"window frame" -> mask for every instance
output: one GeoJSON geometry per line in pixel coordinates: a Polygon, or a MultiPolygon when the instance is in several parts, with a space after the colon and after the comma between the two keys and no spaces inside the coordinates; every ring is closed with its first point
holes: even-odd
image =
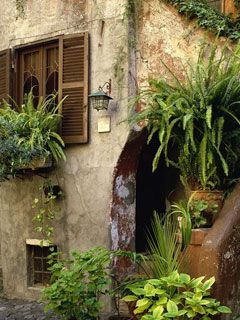
{"type": "MultiPolygon", "coordinates": [[[[79,125],[75,125],[75,121],[74,106],[71,108],[71,102],[68,103],[67,98],[62,107],[66,104],[65,114],[67,111],[67,118],[63,119],[60,129],[60,133],[65,143],[65,144],[88,143],[89,131],[89,105],[88,101],[89,87],[89,32],[83,32],[81,33],[77,33],[65,35],[62,34],[51,38],[43,39],[20,45],[13,47],[13,54],[14,60],[13,67],[14,71],[13,78],[13,82],[14,94],[12,94],[13,98],[17,101],[18,104],[21,104],[23,100],[23,94],[21,93],[23,80],[20,84],[19,80],[21,72],[20,68],[21,62],[19,57],[21,52],[28,50],[30,51],[41,46],[43,47],[42,60],[43,58],[47,47],[53,45],[58,45],[58,52],[59,58],[58,62],[59,66],[58,79],[58,96],[60,101],[63,97],[64,83],[64,43],[72,39],[72,41],[79,41],[77,48],[82,51],[83,56],[79,61],[79,65],[81,65],[83,69],[83,81],[77,80],[78,83],[82,82],[84,84],[78,88],[82,93],[78,93],[83,97],[77,101],[75,97],[75,105],[77,102],[77,117],[79,121],[79,125]],[[67,128],[74,133],[70,133],[62,131],[62,127],[67,128]],[[83,45],[79,43],[83,41],[83,45]]],[[[44,96],[45,92],[45,87],[44,84],[38,94],[44,96]]],[[[43,83],[44,72],[41,81],[42,85],[43,83]]],[[[58,111],[63,114],[62,108],[58,111]]],[[[71,88],[71,84],[69,84],[69,88],[71,88]]]]}

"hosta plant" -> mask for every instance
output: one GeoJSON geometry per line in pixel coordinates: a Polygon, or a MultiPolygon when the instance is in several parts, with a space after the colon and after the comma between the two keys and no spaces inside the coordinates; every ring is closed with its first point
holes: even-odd
{"type": "Polygon", "coordinates": [[[141,122],[146,123],[149,133],[149,142],[155,134],[159,137],[159,145],[153,163],[153,171],[157,168],[160,157],[164,157],[167,165],[176,166],[180,172],[181,180],[185,187],[195,190],[200,189],[222,189],[232,180],[240,177],[238,165],[240,158],[239,146],[240,142],[240,45],[231,51],[227,48],[219,49],[215,44],[210,51],[205,47],[200,51],[197,63],[187,68],[184,74],[184,80],[176,75],[165,65],[172,80],[168,82],[164,79],[154,80],[149,81],[149,88],[140,92],[136,99],[143,107],[141,111],[130,116],[130,123],[133,124],[141,122]]]}
{"type": "Polygon", "coordinates": [[[204,277],[190,279],[192,278],[188,275],[175,271],[167,277],[163,277],[159,279],[151,279],[133,284],[125,287],[129,294],[123,297],[123,300],[129,303],[135,303],[135,308],[134,313],[138,319],[145,320],[179,319],[195,319],[210,320],[212,316],[223,313],[231,313],[231,310],[225,306],[221,306],[219,302],[210,296],[210,290],[215,280],[214,277],[204,281],[204,277]]]}
{"type": "Polygon", "coordinates": [[[20,106],[15,105],[13,109],[7,102],[3,101],[0,110],[0,179],[3,180],[9,175],[15,175],[18,168],[27,167],[28,164],[37,159],[45,159],[51,156],[57,161],[61,159],[65,159],[65,155],[63,151],[64,145],[63,141],[58,133],[58,128],[61,120],[61,116],[58,112],[59,108],[61,107],[62,101],[57,105],[55,103],[56,97],[52,95],[45,98],[40,98],[36,109],[34,106],[34,98],[31,91],[25,98],[24,104],[20,106]]]}

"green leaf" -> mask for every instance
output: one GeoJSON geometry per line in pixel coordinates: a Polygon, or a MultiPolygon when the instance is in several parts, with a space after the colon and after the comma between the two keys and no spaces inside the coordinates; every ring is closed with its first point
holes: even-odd
{"type": "Polygon", "coordinates": [[[196,312],[192,311],[194,310],[189,310],[187,313],[187,317],[190,318],[194,318],[196,316],[196,312]]]}
{"type": "Polygon", "coordinates": [[[210,129],[211,129],[211,125],[212,115],[212,106],[208,106],[207,108],[206,115],[206,121],[209,128],[210,129]]]}
{"type": "Polygon", "coordinates": [[[141,307],[139,307],[134,310],[134,314],[139,314],[143,313],[146,309],[148,309],[151,304],[151,302],[150,302],[145,305],[141,307]]]}
{"type": "Polygon", "coordinates": [[[153,317],[156,319],[161,319],[162,313],[163,315],[164,308],[161,306],[157,306],[153,312],[153,317]]]}
{"type": "Polygon", "coordinates": [[[137,297],[133,295],[129,295],[122,298],[122,300],[126,302],[136,301],[137,299],[137,297]]]}
{"type": "Polygon", "coordinates": [[[191,281],[191,277],[187,274],[185,274],[181,273],[179,277],[179,278],[182,283],[187,284],[191,281]]]}
{"type": "Polygon", "coordinates": [[[145,294],[147,297],[154,296],[155,294],[155,290],[154,286],[149,283],[148,283],[144,286],[145,294]]]}
{"type": "Polygon", "coordinates": [[[149,299],[145,298],[138,300],[136,304],[137,307],[144,307],[151,301],[149,299]]]}
{"type": "Polygon", "coordinates": [[[134,294],[139,296],[140,295],[145,295],[146,292],[145,291],[143,288],[131,288],[131,290],[134,294]]]}
{"type": "Polygon", "coordinates": [[[160,305],[165,304],[167,303],[168,299],[167,297],[161,297],[160,299],[156,301],[156,305],[160,305]]]}
{"type": "Polygon", "coordinates": [[[151,279],[147,281],[149,282],[147,283],[149,283],[154,286],[158,286],[161,285],[162,281],[161,283],[161,280],[155,279],[151,279]]]}
{"type": "Polygon", "coordinates": [[[206,291],[210,289],[215,282],[215,278],[213,277],[212,276],[209,280],[205,281],[202,287],[202,290],[206,291]]]}
{"type": "Polygon", "coordinates": [[[231,309],[225,306],[221,306],[216,309],[221,313],[232,313],[231,309]]]}
{"type": "Polygon", "coordinates": [[[202,294],[203,293],[199,292],[197,293],[193,296],[193,300],[198,301],[196,302],[200,302],[200,301],[202,298],[202,294]]]}
{"type": "Polygon", "coordinates": [[[176,303],[171,300],[170,299],[167,303],[167,309],[168,313],[174,314],[178,313],[178,307],[176,303]]]}
{"type": "Polygon", "coordinates": [[[145,315],[140,319],[143,320],[155,320],[153,316],[151,315],[145,315]]]}
{"type": "Polygon", "coordinates": [[[200,305],[198,305],[191,308],[196,312],[200,314],[205,314],[206,313],[204,308],[200,305]]]}

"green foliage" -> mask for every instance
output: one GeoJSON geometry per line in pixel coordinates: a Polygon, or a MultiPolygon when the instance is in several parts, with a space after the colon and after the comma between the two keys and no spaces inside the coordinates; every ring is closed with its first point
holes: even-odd
{"type": "Polygon", "coordinates": [[[169,275],[173,271],[178,269],[181,262],[180,256],[181,252],[181,246],[178,242],[178,238],[177,234],[178,228],[178,222],[175,215],[166,215],[162,220],[159,216],[155,211],[153,218],[151,226],[151,232],[149,231],[147,236],[147,240],[149,249],[148,251],[150,263],[148,261],[148,265],[153,275],[158,278],[169,275]]]}
{"type": "Polygon", "coordinates": [[[238,166],[240,158],[240,152],[238,146],[240,142],[240,110],[239,106],[240,86],[240,48],[239,44],[232,53],[226,47],[218,50],[217,46],[213,45],[209,53],[208,47],[203,47],[199,54],[198,62],[193,66],[189,66],[189,70],[185,72],[185,81],[180,80],[165,64],[173,83],[167,83],[164,79],[156,80],[151,80],[149,89],[143,90],[135,100],[146,106],[142,111],[130,117],[130,124],[146,121],[149,132],[149,142],[154,134],[158,134],[160,145],[153,161],[153,171],[157,168],[160,157],[164,156],[167,166],[171,165],[176,167],[180,170],[182,183],[187,187],[194,189],[212,189],[225,187],[228,181],[240,177],[238,166]],[[177,154],[173,157],[171,151],[174,146],[177,154]]]}
{"type": "Polygon", "coordinates": [[[132,293],[122,298],[127,302],[135,302],[136,306],[134,313],[139,319],[144,320],[180,319],[198,319],[209,320],[212,316],[223,313],[231,313],[231,311],[228,307],[222,306],[221,307],[220,302],[210,297],[210,290],[215,280],[214,278],[204,281],[204,277],[196,278],[191,279],[189,275],[174,271],[169,276],[156,279],[151,279],[127,286],[127,289],[132,293]]]}
{"type": "Polygon", "coordinates": [[[20,18],[24,18],[25,14],[24,5],[25,7],[25,1],[27,0],[15,0],[16,7],[17,11],[17,20],[20,16],[20,18]]]}
{"type": "Polygon", "coordinates": [[[60,191],[56,194],[54,191],[54,187],[52,184],[51,180],[47,180],[44,184],[39,187],[40,197],[34,199],[32,206],[35,212],[35,216],[34,216],[33,220],[35,224],[35,231],[41,234],[42,241],[46,240],[49,244],[53,244],[53,238],[54,229],[52,223],[60,212],[61,211],[61,207],[58,201],[59,198],[62,197],[62,191],[60,191]]]}
{"type": "Polygon", "coordinates": [[[108,270],[108,267],[110,263],[110,256],[109,251],[103,248],[94,248],[87,252],[81,253],[73,252],[71,261],[60,261],[56,263],[50,268],[54,281],[51,286],[43,290],[42,300],[47,302],[47,306],[45,307],[45,311],[51,310],[56,314],[61,316],[65,319],[74,318],[81,320],[85,320],[96,319],[103,305],[98,298],[102,294],[110,294],[109,287],[111,283],[108,270]]]}
{"type": "Polygon", "coordinates": [[[191,198],[187,201],[179,201],[179,202],[172,205],[171,206],[171,214],[173,214],[181,218],[180,226],[181,230],[182,242],[182,249],[185,249],[188,245],[190,243],[192,230],[192,225],[191,206],[191,198]]]}
{"type": "Polygon", "coordinates": [[[64,143],[59,134],[57,133],[59,124],[61,120],[61,116],[57,111],[61,107],[62,101],[55,107],[55,96],[50,96],[44,99],[40,97],[38,105],[35,109],[33,101],[34,97],[31,91],[26,97],[25,102],[22,106],[17,106],[15,103],[15,109],[11,108],[4,100],[0,109],[0,179],[5,179],[9,175],[14,175],[19,168],[28,166],[28,164],[37,159],[45,159],[52,155],[55,160],[65,159],[65,155],[63,151],[64,143]]]}
{"type": "Polygon", "coordinates": [[[207,224],[207,220],[204,216],[204,212],[208,209],[209,204],[204,200],[192,200],[190,209],[191,215],[192,227],[193,229],[203,227],[207,224]]]}
{"type": "MultiPolygon", "coordinates": [[[[227,37],[234,41],[240,40],[240,28],[239,19],[235,21],[231,19],[231,17],[224,14],[211,7],[206,0],[166,0],[166,2],[171,4],[177,7],[179,13],[186,15],[190,18],[196,18],[199,26],[209,30],[218,35],[227,37]]],[[[236,5],[238,1],[236,1],[235,4],[236,5]]]]}
{"type": "Polygon", "coordinates": [[[104,248],[96,247],[82,253],[72,252],[72,256],[71,260],[59,259],[56,263],[56,253],[51,254],[49,262],[52,267],[48,268],[52,271],[51,285],[43,290],[42,295],[42,301],[48,302],[45,308],[45,311],[52,310],[55,314],[59,315],[64,319],[70,319],[87,320],[96,319],[103,306],[102,300],[100,301],[101,295],[114,295],[114,292],[111,288],[113,276],[110,267],[114,258],[121,257],[125,257],[130,259],[135,263],[140,263],[145,259],[144,256],[135,253],[118,250],[119,251],[110,251],[104,248]]]}

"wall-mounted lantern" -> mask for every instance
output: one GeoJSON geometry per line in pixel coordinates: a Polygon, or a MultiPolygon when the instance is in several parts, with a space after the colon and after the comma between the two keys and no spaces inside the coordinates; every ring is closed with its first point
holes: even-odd
{"type": "Polygon", "coordinates": [[[89,97],[92,108],[98,110],[96,111],[102,110],[106,110],[108,109],[109,101],[112,100],[112,97],[110,96],[111,92],[111,78],[108,82],[104,83],[104,85],[103,86],[99,86],[98,91],[89,95],[89,97]]]}

